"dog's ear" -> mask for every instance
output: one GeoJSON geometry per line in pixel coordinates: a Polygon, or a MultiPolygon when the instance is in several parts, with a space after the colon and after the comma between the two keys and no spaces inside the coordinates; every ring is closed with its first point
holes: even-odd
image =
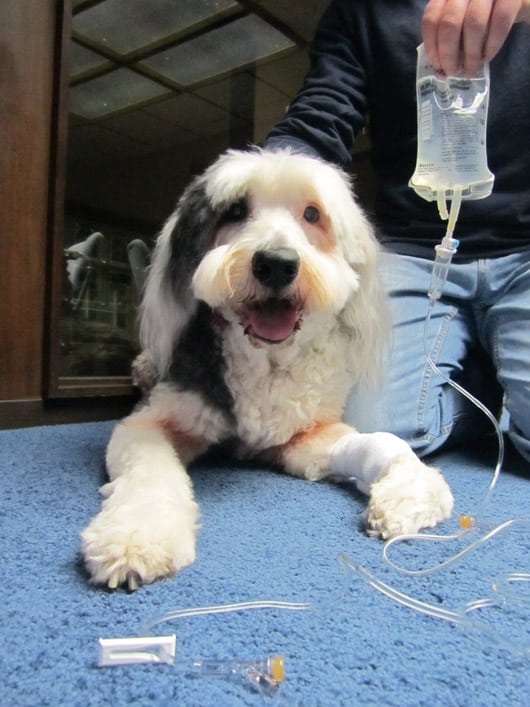
{"type": "Polygon", "coordinates": [[[197,303],[193,296],[191,282],[194,272],[202,258],[211,246],[215,236],[216,214],[206,193],[205,178],[201,176],[196,178],[184,192],[175,211],[166,223],[158,238],[146,280],[140,311],[140,339],[142,347],[158,372],[159,378],[163,378],[169,369],[175,348],[184,327],[196,311],[197,303]]]}
{"type": "Polygon", "coordinates": [[[390,327],[390,319],[386,296],[378,272],[380,249],[372,227],[364,213],[352,197],[346,213],[342,213],[342,222],[338,227],[341,232],[340,237],[344,256],[359,278],[359,287],[349,298],[338,319],[343,323],[345,332],[350,339],[350,358],[349,365],[356,381],[375,384],[381,375],[384,351],[389,339],[390,327]]]}

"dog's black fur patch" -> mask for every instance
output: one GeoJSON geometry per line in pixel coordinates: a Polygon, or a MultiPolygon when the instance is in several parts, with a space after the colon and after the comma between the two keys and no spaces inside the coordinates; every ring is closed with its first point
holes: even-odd
{"type": "Polygon", "coordinates": [[[189,390],[200,394],[207,404],[222,412],[231,424],[233,420],[233,409],[234,401],[224,379],[225,366],[220,337],[214,326],[214,312],[204,303],[200,301],[196,312],[188,322],[181,335],[173,353],[173,360],[169,372],[169,380],[183,390],[189,390]]]}
{"type": "Polygon", "coordinates": [[[183,292],[189,288],[193,274],[204,256],[214,242],[218,214],[213,208],[206,194],[204,184],[200,179],[196,179],[184,193],[178,204],[178,218],[170,237],[171,247],[171,256],[169,265],[172,287],[181,300],[183,292]]]}

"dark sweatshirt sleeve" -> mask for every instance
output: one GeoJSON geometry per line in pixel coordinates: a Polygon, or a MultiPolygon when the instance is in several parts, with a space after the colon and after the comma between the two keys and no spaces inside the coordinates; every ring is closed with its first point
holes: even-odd
{"type": "Polygon", "coordinates": [[[351,150],[355,135],[364,124],[367,103],[366,74],[358,54],[361,50],[355,8],[363,4],[345,0],[334,0],[323,16],[316,33],[311,53],[311,66],[301,89],[291,104],[284,118],[276,124],[266,139],[265,148],[270,149],[288,147],[318,156],[343,166],[351,161],[351,150]]]}

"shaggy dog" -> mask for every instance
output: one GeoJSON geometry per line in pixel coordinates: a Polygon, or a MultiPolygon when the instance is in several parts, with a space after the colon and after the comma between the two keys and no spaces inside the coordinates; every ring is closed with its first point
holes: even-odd
{"type": "Polygon", "coordinates": [[[199,512],[185,465],[214,445],[229,442],[238,457],[257,459],[305,479],[316,480],[339,475],[353,477],[370,497],[366,517],[369,532],[386,537],[436,524],[451,512],[452,495],[438,471],[424,466],[405,443],[389,434],[360,435],[340,420],[350,385],[377,376],[385,330],[385,306],[377,276],[378,247],[368,222],[353,198],[347,178],[337,169],[319,160],[287,152],[255,151],[225,153],[187,188],[159,237],[146,283],[141,311],[140,335],[144,353],[135,368],[148,394],[138,408],[115,428],[106,453],[110,482],[102,487],[103,507],[82,534],[83,553],[92,581],[114,587],[127,582],[130,588],[172,574],[194,561],[199,512]]]}

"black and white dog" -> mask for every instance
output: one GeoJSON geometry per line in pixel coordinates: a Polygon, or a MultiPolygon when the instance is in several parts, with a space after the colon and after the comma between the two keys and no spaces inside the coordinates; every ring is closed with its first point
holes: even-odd
{"type": "Polygon", "coordinates": [[[377,375],[386,327],[385,306],[377,275],[378,247],[368,222],[353,197],[343,172],[321,161],[286,151],[270,152],[257,150],[246,152],[229,151],[190,184],[159,237],[147,279],[141,311],[141,341],[145,352],[137,368],[149,391],[138,408],[115,428],[106,453],[110,482],[102,487],[103,507],[82,534],[83,554],[93,581],[115,587],[124,582],[131,587],[172,574],[194,561],[199,512],[185,465],[212,446],[231,439],[240,457],[260,459],[304,479],[318,480],[335,475],[347,461],[361,488],[370,494],[366,517],[369,532],[387,537],[433,525],[451,513],[452,495],[438,471],[424,465],[404,442],[389,434],[360,435],[340,420],[351,384],[377,375]]]}

